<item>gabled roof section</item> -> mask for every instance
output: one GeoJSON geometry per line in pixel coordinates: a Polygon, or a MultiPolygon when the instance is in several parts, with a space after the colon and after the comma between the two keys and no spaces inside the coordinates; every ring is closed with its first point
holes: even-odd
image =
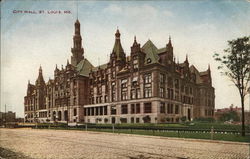
{"type": "Polygon", "coordinates": [[[91,69],[94,67],[86,58],[82,60],[81,60],[76,67],[77,74],[88,77],[91,69]]]}
{"type": "Polygon", "coordinates": [[[107,68],[107,64],[105,64],[92,68],[92,71],[96,71],[100,68],[101,69],[106,69],[107,68]]]}
{"type": "Polygon", "coordinates": [[[200,76],[200,72],[198,71],[194,65],[191,65],[189,69],[191,73],[194,73],[196,78],[196,83],[198,83],[198,84],[202,83],[202,80],[200,76]]]}
{"type": "Polygon", "coordinates": [[[158,49],[158,54],[163,53],[167,51],[166,47],[158,49]]]}
{"type": "Polygon", "coordinates": [[[143,45],[142,50],[142,51],[146,53],[145,62],[146,65],[149,58],[151,61],[150,63],[152,64],[153,63],[158,63],[159,59],[159,57],[157,53],[158,53],[158,51],[157,47],[153,44],[151,40],[149,40],[143,45]]]}
{"type": "Polygon", "coordinates": [[[191,65],[190,68],[189,68],[191,73],[195,73],[198,72],[199,74],[199,72],[194,65],[191,65]]]}
{"type": "Polygon", "coordinates": [[[200,72],[201,77],[202,76],[209,75],[209,72],[207,71],[202,71],[204,72],[200,72]]]}

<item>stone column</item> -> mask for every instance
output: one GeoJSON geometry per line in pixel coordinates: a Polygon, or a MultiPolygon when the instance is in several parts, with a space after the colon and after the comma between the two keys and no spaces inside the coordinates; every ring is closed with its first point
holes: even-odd
{"type": "Polygon", "coordinates": [[[131,114],[131,104],[128,104],[128,114],[131,114]]]}
{"type": "Polygon", "coordinates": [[[142,103],[144,102],[140,103],[140,114],[144,114],[144,103],[142,103]]]}

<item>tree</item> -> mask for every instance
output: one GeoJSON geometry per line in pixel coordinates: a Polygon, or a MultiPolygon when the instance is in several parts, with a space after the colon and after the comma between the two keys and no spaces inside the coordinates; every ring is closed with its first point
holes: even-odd
{"type": "Polygon", "coordinates": [[[240,121],[240,117],[238,116],[237,112],[233,111],[228,111],[230,112],[226,112],[222,114],[219,118],[219,120],[224,122],[227,121],[240,121]]]}
{"type": "Polygon", "coordinates": [[[222,70],[221,74],[228,76],[229,78],[234,84],[237,88],[238,89],[241,100],[242,112],[242,136],[245,136],[245,123],[244,108],[244,104],[245,96],[247,95],[247,91],[249,87],[250,75],[250,37],[242,37],[244,38],[239,38],[235,40],[228,41],[228,44],[229,48],[225,49],[223,55],[220,55],[217,53],[214,54],[214,58],[215,60],[220,62],[221,65],[217,68],[221,70],[222,70]]]}

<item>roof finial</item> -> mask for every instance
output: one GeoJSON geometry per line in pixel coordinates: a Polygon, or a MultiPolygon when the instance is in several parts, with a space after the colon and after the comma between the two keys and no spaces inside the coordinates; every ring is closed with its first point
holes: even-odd
{"type": "Polygon", "coordinates": [[[120,33],[117,25],[117,29],[115,34],[116,38],[116,39],[120,39],[120,33]]]}
{"type": "Polygon", "coordinates": [[[208,71],[210,71],[210,64],[208,64],[208,71]]]}
{"type": "Polygon", "coordinates": [[[42,68],[40,63],[39,72],[40,74],[42,72],[42,68]]]}
{"type": "Polygon", "coordinates": [[[30,84],[30,80],[28,80],[28,84],[30,84]]]}
{"type": "Polygon", "coordinates": [[[61,65],[61,69],[63,70],[63,65],[61,65]]]}
{"type": "Polygon", "coordinates": [[[77,21],[78,19],[78,0],[76,1],[77,5],[77,21]]]}
{"type": "Polygon", "coordinates": [[[69,60],[67,58],[67,65],[69,65],[69,60]]]}

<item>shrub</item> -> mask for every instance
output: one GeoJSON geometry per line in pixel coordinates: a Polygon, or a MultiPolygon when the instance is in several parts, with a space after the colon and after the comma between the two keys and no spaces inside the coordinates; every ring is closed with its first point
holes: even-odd
{"type": "Polygon", "coordinates": [[[184,116],[179,119],[183,122],[184,122],[188,119],[186,118],[188,117],[184,116]]]}
{"type": "Polygon", "coordinates": [[[204,117],[198,117],[200,118],[195,118],[194,121],[199,122],[215,122],[215,119],[211,117],[206,117],[208,118],[204,117]]]}
{"type": "Polygon", "coordinates": [[[106,119],[105,117],[104,122],[107,123],[108,121],[107,117],[106,119]]]}
{"type": "Polygon", "coordinates": [[[166,119],[167,122],[170,122],[171,119],[168,117],[166,119]]]}
{"type": "Polygon", "coordinates": [[[146,123],[150,123],[151,119],[149,115],[145,116],[142,118],[145,124],[146,123]]]}

